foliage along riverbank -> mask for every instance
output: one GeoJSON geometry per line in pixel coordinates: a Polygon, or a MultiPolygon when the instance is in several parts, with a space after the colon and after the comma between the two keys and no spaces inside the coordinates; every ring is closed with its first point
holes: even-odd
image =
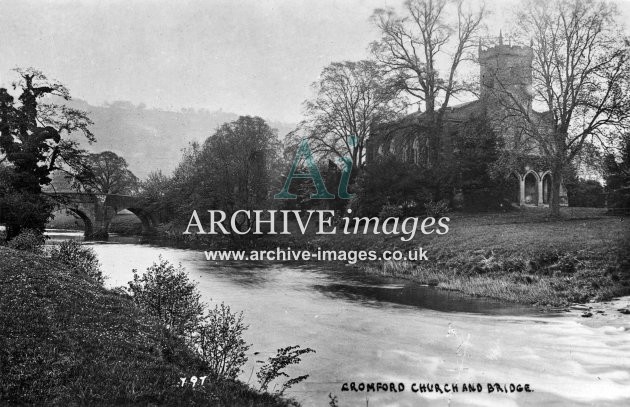
{"type": "Polygon", "coordinates": [[[203,374],[203,363],[179,338],[171,337],[168,341],[169,352],[164,352],[164,340],[168,335],[163,326],[135,305],[129,296],[119,291],[106,289],[88,277],[69,270],[67,266],[39,255],[0,246],[0,365],[0,404],[63,405],[128,405],[132,404],[155,405],[277,406],[297,405],[293,401],[253,390],[242,382],[209,377],[203,386],[181,387],[180,378],[203,374]]]}
{"type": "MultiPolygon", "coordinates": [[[[311,230],[304,235],[299,234],[296,226],[292,235],[268,235],[246,242],[245,248],[267,249],[284,248],[316,250],[374,250],[380,253],[384,250],[406,250],[421,247],[428,253],[428,261],[406,262],[360,262],[355,266],[367,273],[407,279],[449,290],[454,290],[475,296],[487,297],[512,302],[556,307],[593,300],[605,300],[630,293],[630,217],[607,216],[604,209],[582,208],[562,208],[562,219],[549,219],[546,208],[529,208],[512,212],[479,214],[451,214],[450,231],[444,235],[422,235],[418,232],[411,242],[402,242],[399,237],[378,235],[317,235],[311,230]]],[[[232,249],[234,243],[224,238],[190,235],[184,236],[176,229],[164,235],[168,241],[181,247],[200,249],[232,249]]]]}

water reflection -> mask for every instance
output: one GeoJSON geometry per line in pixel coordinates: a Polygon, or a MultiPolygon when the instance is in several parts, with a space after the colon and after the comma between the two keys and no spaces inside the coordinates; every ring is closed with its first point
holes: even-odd
{"type": "Polygon", "coordinates": [[[445,312],[463,312],[496,315],[530,315],[537,311],[533,308],[525,306],[510,306],[496,301],[474,298],[459,293],[411,283],[401,286],[381,285],[346,284],[333,283],[326,285],[313,285],[315,289],[333,298],[342,298],[369,304],[386,302],[396,304],[405,305],[445,312]]]}
{"type": "Polygon", "coordinates": [[[242,286],[262,288],[268,283],[270,282],[269,274],[264,272],[270,266],[262,264],[253,264],[248,267],[243,264],[231,264],[228,266],[224,264],[211,263],[205,261],[197,262],[199,269],[217,276],[228,279],[234,283],[242,286]]]}
{"type": "Polygon", "coordinates": [[[84,241],[83,233],[75,230],[59,229],[46,229],[44,234],[47,238],[48,242],[52,243],[65,240],[69,240],[84,241]]]}

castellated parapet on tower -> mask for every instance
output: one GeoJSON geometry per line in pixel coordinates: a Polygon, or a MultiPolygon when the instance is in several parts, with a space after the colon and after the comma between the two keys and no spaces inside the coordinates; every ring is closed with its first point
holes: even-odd
{"type": "Polygon", "coordinates": [[[532,64],[534,55],[531,47],[514,45],[504,45],[501,36],[498,45],[484,49],[480,44],[479,51],[480,77],[480,99],[485,102],[490,109],[504,107],[496,105],[505,103],[511,98],[506,95],[506,91],[529,109],[531,109],[532,97],[532,64]]]}

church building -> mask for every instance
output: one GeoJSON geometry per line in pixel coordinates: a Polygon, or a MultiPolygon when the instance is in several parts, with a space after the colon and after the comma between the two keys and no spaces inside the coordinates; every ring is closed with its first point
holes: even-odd
{"type": "MultiPolygon", "coordinates": [[[[490,47],[479,46],[480,84],[479,99],[447,108],[443,116],[443,125],[437,146],[430,142],[426,129],[427,115],[423,112],[416,112],[378,129],[367,142],[367,162],[375,160],[386,155],[392,155],[406,162],[413,163],[420,166],[431,167],[436,158],[447,160],[452,159],[457,137],[467,130],[465,124],[475,120],[486,120],[495,133],[502,138],[503,148],[518,152],[522,159],[511,170],[511,175],[518,186],[514,191],[512,199],[513,203],[522,206],[545,206],[550,204],[552,174],[543,163],[540,147],[532,137],[528,136],[523,113],[524,108],[537,125],[540,133],[544,134],[545,128],[550,129],[549,113],[540,113],[532,110],[532,71],[533,51],[531,47],[504,44],[500,36],[498,43],[490,47]],[[439,149],[440,154],[436,155],[432,149],[439,149]],[[519,107],[519,115],[514,107],[516,103],[519,107]]],[[[566,189],[562,184],[560,194],[560,205],[568,205],[566,189]]]]}

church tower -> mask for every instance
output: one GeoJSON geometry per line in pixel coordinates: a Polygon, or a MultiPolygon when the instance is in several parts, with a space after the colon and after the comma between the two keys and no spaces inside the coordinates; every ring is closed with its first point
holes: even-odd
{"type": "Polygon", "coordinates": [[[480,98],[486,105],[488,112],[504,110],[516,100],[529,110],[532,103],[532,70],[533,52],[532,47],[505,45],[501,34],[497,45],[482,50],[481,42],[479,48],[480,80],[480,98]]]}

